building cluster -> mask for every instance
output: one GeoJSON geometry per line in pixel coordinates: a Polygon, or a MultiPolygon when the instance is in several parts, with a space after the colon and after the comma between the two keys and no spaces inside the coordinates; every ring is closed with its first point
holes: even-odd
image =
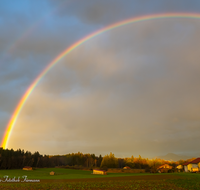
{"type": "MultiPolygon", "coordinates": [[[[176,166],[176,168],[178,171],[191,172],[200,172],[200,158],[197,158],[189,162],[187,162],[181,165],[176,166]]],[[[160,174],[161,173],[165,173],[172,169],[172,166],[171,166],[167,164],[164,164],[160,166],[157,168],[157,170],[160,174]]]]}

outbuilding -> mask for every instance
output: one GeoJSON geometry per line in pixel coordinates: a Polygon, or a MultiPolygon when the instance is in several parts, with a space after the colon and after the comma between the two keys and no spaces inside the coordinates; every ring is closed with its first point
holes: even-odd
{"type": "Polygon", "coordinates": [[[32,167],[28,166],[24,166],[23,169],[24,170],[33,170],[32,167]]]}
{"type": "Polygon", "coordinates": [[[93,174],[95,174],[106,175],[108,173],[104,170],[101,170],[93,169],[93,174]]]}

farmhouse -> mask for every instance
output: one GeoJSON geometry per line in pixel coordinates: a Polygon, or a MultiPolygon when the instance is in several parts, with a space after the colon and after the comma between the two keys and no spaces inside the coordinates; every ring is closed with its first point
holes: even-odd
{"type": "Polygon", "coordinates": [[[93,169],[93,174],[97,174],[106,175],[107,174],[105,170],[101,170],[93,169]]]}
{"type": "Polygon", "coordinates": [[[24,166],[23,169],[24,170],[32,170],[32,167],[28,166],[24,166]]]}
{"type": "Polygon", "coordinates": [[[160,166],[157,168],[159,169],[163,168],[172,169],[172,166],[171,166],[167,164],[164,164],[160,166]]]}
{"type": "Polygon", "coordinates": [[[124,166],[126,167],[123,167],[123,169],[132,169],[128,166],[124,166]]]}
{"type": "Polygon", "coordinates": [[[192,172],[196,171],[194,172],[200,171],[200,158],[196,158],[196,159],[190,162],[187,162],[183,164],[184,168],[184,171],[187,172],[192,172]]]}
{"type": "Polygon", "coordinates": [[[200,158],[198,158],[190,162],[189,166],[188,164],[188,169],[190,172],[194,172],[195,170],[195,172],[200,171],[200,158]]]}
{"type": "Polygon", "coordinates": [[[167,164],[162,164],[164,165],[159,166],[157,169],[159,173],[168,172],[169,169],[173,169],[171,168],[173,167],[167,164]]]}

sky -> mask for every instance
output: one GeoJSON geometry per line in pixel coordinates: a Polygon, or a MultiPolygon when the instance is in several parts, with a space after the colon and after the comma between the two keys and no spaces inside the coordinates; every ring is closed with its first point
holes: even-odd
{"type": "MultiPolygon", "coordinates": [[[[112,152],[118,157],[140,156],[149,158],[170,153],[186,155],[193,157],[200,156],[199,146],[200,142],[200,84],[200,19],[190,18],[161,18],[132,23],[104,32],[80,45],[60,60],[43,76],[26,101],[18,116],[9,139],[7,148],[16,150],[20,148],[33,152],[38,151],[42,154],[53,155],[58,154],[62,155],[74,152],[91,153],[104,155],[112,152]]],[[[200,0],[194,0],[58,0],[45,0],[41,1],[21,0],[0,0],[0,7],[0,138],[2,139],[7,126],[20,100],[29,87],[41,72],[64,50],[86,36],[107,26],[127,19],[156,14],[175,13],[195,13],[200,14],[200,0]]]]}

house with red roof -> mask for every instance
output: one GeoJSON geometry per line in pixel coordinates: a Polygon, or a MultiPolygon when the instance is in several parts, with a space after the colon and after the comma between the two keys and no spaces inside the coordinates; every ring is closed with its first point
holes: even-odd
{"type": "Polygon", "coordinates": [[[190,162],[192,165],[191,171],[193,172],[195,167],[197,169],[194,171],[200,171],[200,158],[198,158],[190,162]]]}
{"type": "Polygon", "coordinates": [[[157,171],[160,173],[165,173],[169,171],[167,170],[173,169],[171,168],[173,167],[168,164],[164,164],[160,166],[157,168],[157,171]]]}
{"type": "Polygon", "coordinates": [[[188,172],[195,172],[200,171],[200,158],[197,158],[193,160],[194,161],[184,163],[183,165],[184,167],[184,171],[186,172],[190,171],[188,172]]]}

